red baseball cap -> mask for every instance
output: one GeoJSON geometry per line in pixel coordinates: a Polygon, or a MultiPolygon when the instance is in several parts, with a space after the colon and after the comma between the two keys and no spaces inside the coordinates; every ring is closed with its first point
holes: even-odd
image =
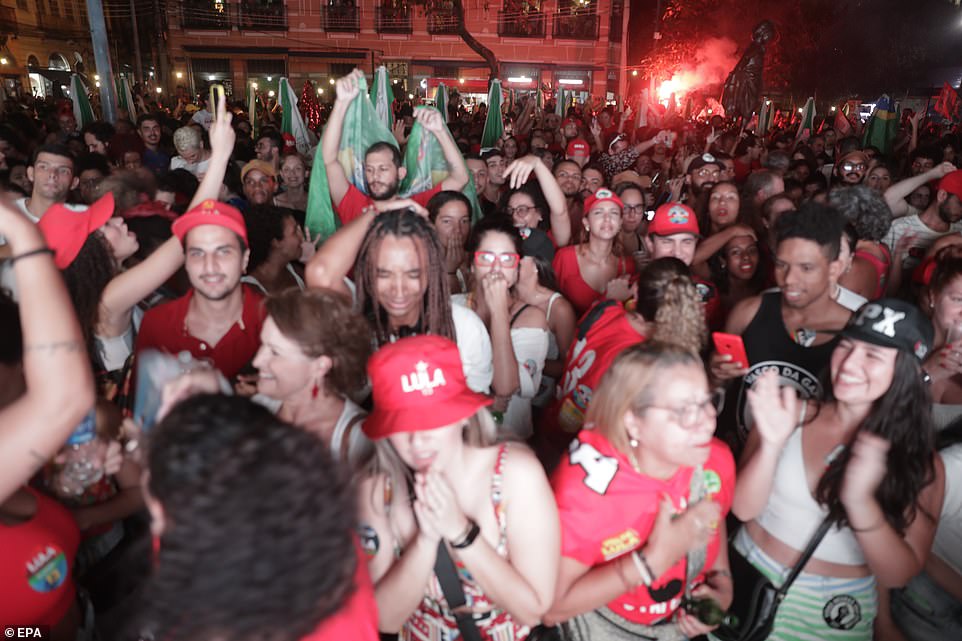
{"type": "Polygon", "coordinates": [[[574,139],[567,144],[566,151],[566,156],[574,156],[578,155],[585,156],[590,156],[590,147],[588,143],[582,139],[574,139]]]}
{"type": "Polygon", "coordinates": [[[565,119],[562,123],[562,128],[563,128],[569,125],[573,125],[579,128],[581,123],[575,118],[570,118],[570,117],[565,119]]]}
{"type": "Polygon", "coordinates": [[[695,212],[689,207],[681,203],[669,202],[658,207],[653,218],[648,225],[648,234],[667,236],[684,233],[689,233],[700,237],[700,232],[695,212]]]}
{"type": "Polygon", "coordinates": [[[962,199],[962,170],[955,170],[945,175],[938,183],[938,189],[945,191],[962,199]]]}
{"type": "Polygon", "coordinates": [[[65,269],[74,261],[89,236],[105,224],[114,214],[115,205],[112,192],[108,192],[85,210],[80,211],[69,208],[63,204],[57,204],[50,207],[39,221],[38,225],[50,249],[55,250],[54,263],[60,269],[65,269]]]}
{"type": "Polygon", "coordinates": [[[292,154],[297,152],[296,143],[296,139],[292,134],[288,133],[283,133],[282,136],[284,142],[284,146],[282,152],[283,156],[284,155],[292,154]]]}
{"type": "Polygon", "coordinates": [[[491,404],[492,399],[474,392],[467,386],[457,345],[449,339],[431,335],[419,335],[398,340],[379,349],[368,361],[367,370],[371,383],[374,409],[363,423],[363,432],[374,441],[398,433],[431,430],[450,425],[473,415],[480,409],[491,404]]]}
{"type": "Polygon", "coordinates": [[[245,244],[248,244],[246,225],[242,215],[239,210],[225,203],[211,199],[204,201],[174,221],[171,227],[173,233],[182,242],[189,231],[197,226],[206,225],[215,225],[227,228],[239,235],[243,240],[245,244]]]}
{"type": "Polygon", "coordinates": [[[623,209],[624,205],[621,199],[609,189],[605,188],[600,188],[586,199],[584,205],[584,212],[586,213],[590,212],[594,205],[605,202],[612,202],[618,205],[619,209],[623,209]]]}

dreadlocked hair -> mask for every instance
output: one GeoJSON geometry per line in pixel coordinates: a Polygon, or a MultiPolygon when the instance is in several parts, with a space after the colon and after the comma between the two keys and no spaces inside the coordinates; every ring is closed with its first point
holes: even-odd
{"type": "Polygon", "coordinates": [[[637,286],[637,301],[636,310],[646,320],[654,323],[655,329],[652,338],[657,341],[682,347],[696,354],[703,348],[706,340],[706,328],[700,296],[691,279],[689,268],[677,258],[665,257],[653,261],[642,271],[637,286]]]}
{"type": "Polygon", "coordinates": [[[371,322],[377,344],[382,345],[390,341],[393,335],[387,313],[377,300],[377,259],[383,239],[389,235],[398,238],[410,238],[417,249],[422,277],[427,280],[418,320],[419,333],[435,335],[457,340],[451,310],[449,286],[445,274],[442,249],[435,230],[425,219],[407,209],[390,211],[380,214],[367,234],[360,248],[355,267],[358,310],[371,322]]]}
{"type": "Polygon", "coordinates": [[[96,231],[88,236],[76,257],[62,272],[76,314],[80,324],[84,340],[92,364],[99,365],[102,359],[96,347],[95,332],[98,323],[101,298],[104,290],[116,273],[115,259],[106,240],[100,231],[96,231]]]}
{"type": "Polygon", "coordinates": [[[139,634],[166,641],[295,641],[308,636],[321,622],[337,612],[353,593],[357,558],[352,533],[356,527],[353,491],[344,470],[332,457],[322,439],[278,419],[267,410],[244,398],[210,394],[194,396],[180,403],[151,431],[147,456],[150,494],[162,505],[165,522],[155,566],[146,586],[136,623],[139,634]]]}
{"type": "MultiPolygon", "coordinates": [[[[874,402],[870,414],[855,433],[842,454],[836,458],[823,474],[816,488],[815,499],[828,508],[831,519],[841,527],[849,526],[847,515],[839,497],[846,468],[851,457],[851,448],[858,433],[862,431],[884,437],[890,444],[887,459],[887,471],[875,494],[887,522],[901,534],[913,523],[919,510],[918,499],[921,491],[935,479],[933,457],[935,453],[935,429],[931,413],[932,401],[928,386],[923,377],[920,364],[912,353],[900,349],[895,359],[893,380],[887,392],[874,402]]],[[[823,375],[822,385],[826,402],[834,400],[830,372],[826,371],[823,375]]],[[[938,515],[930,515],[923,509],[924,516],[934,521],[938,515]]]]}

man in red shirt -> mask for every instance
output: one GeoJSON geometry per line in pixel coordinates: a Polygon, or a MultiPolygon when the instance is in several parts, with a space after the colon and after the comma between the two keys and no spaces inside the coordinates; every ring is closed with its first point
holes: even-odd
{"type": "MultiPolygon", "coordinates": [[[[371,206],[373,200],[388,201],[399,199],[398,188],[406,173],[400,152],[396,146],[386,142],[376,143],[365,151],[363,162],[366,194],[357,189],[348,179],[338,159],[338,154],[345,117],[349,106],[359,93],[358,81],[364,74],[356,68],[352,73],[336,82],[336,99],[321,141],[322,151],[332,201],[343,225],[360,216],[365,207],[371,206]]],[[[449,176],[432,189],[409,196],[412,200],[425,207],[429,199],[441,190],[459,191],[467,184],[468,178],[467,170],[457,145],[447,130],[439,112],[432,109],[417,109],[414,118],[438,139],[448,165],[449,176]]]]}
{"type": "Polygon", "coordinates": [[[260,345],[260,331],[264,316],[260,295],[240,283],[240,279],[247,266],[249,255],[246,227],[241,213],[230,205],[207,199],[174,222],[171,230],[184,243],[186,258],[185,266],[192,288],[185,296],[151,309],[145,315],[137,338],[136,353],[152,348],[175,355],[185,350],[197,359],[208,360],[229,379],[233,378],[252,360],[260,345]]]}

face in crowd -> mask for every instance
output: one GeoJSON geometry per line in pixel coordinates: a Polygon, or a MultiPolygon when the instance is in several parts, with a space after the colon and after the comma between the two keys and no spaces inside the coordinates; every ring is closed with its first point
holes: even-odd
{"type": "Polygon", "coordinates": [[[185,267],[190,283],[196,294],[210,301],[226,300],[240,285],[240,280],[246,269],[249,258],[249,250],[242,246],[242,240],[230,229],[217,225],[199,225],[189,231],[185,237],[185,267]]]}

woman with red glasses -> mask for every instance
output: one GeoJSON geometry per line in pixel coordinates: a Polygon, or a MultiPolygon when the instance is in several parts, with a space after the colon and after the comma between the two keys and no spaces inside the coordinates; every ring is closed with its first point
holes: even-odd
{"type": "Polygon", "coordinates": [[[502,413],[505,432],[524,440],[532,434],[531,401],[539,388],[549,344],[547,320],[544,311],[521,301],[516,292],[520,269],[522,258],[522,237],[507,217],[488,217],[477,223],[468,239],[467,251],[471,261],[472,286],[469,294],[452,296],[454,302],[468,307],[480,316],[488,330],[492,345],[494,372],[492,388],[495,395],[494,412],[502,413]]]}

